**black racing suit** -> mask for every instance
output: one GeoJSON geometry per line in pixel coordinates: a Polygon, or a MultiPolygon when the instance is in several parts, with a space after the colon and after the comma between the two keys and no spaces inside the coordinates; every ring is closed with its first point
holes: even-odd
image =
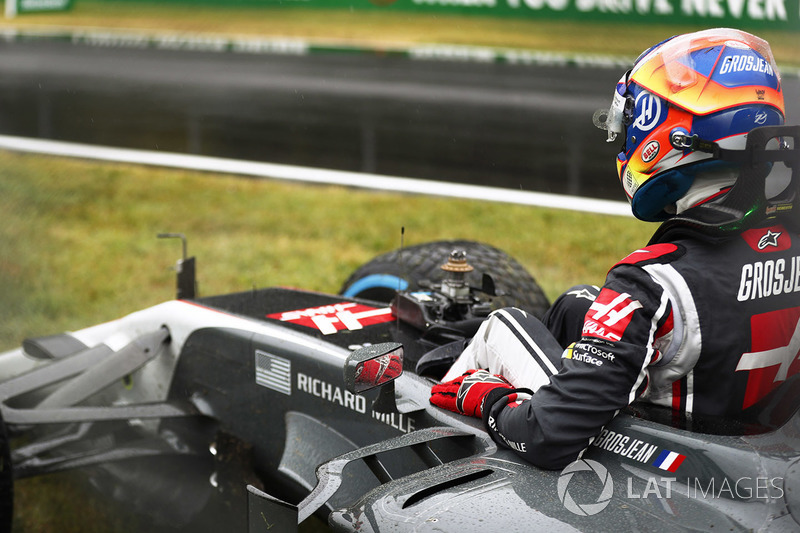
{"type": "Polygon", "coordinates": [[[558,469],[574,461],[619,411],[638,399],[670,407],[676,412],[737,417],[755,408],[757,403],[800,369],[800,236],[780,224],[748,230],[734,238],[715,243],[668,232],[658,241],[629,255],[611,269],[599,294],[585,315],[580,338],[562,353],[560,370],[525,403],[507,405],[507,391],[495,390],[486,398],[483,418],[495,442],[513,448],[528,461],[543,468],[558,469]]]}

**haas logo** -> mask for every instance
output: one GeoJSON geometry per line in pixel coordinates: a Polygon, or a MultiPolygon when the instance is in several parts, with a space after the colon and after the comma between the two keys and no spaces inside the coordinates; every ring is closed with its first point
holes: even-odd
{"type": "Polygon", "coordinates": [[[636,108],[639,114],[633,126],[641,131],[649,131],[655,127],[662,115],[661,99],[645,91],[644,91],[637,96],[635,103],[636,108]]]}
{"type": "Polygon", "coordinates": [[[611,341],[619,341],[622,337],[633,316],[634,311],[643,307],[639,301],[630,299],[629,293],[618,293],[612,290],[604,288],[590,307],[585,318],[582,334],[586,336],[600,338],[611,341]]]}
{"type": "Polygon", "coordinates": [[[288,322],[316,329],[326,336],[345,330],[350,331],[362,329],[367,326],[376,325],[394,320],[390,307],[382,308],[375,308],[350,302],[339,303],[312,308],[269,314],[267,318],[288,322]]]}

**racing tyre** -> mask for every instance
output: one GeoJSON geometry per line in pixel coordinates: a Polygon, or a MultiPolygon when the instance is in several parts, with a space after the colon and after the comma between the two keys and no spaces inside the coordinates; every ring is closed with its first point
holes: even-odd
{"type": "Polygon", "coordinates": [[[13,475],[9,442],[7,428],[0,414],[0,533],[11,533],[13,509],[13,475]]]}
{"type": "Polygon", "coordinates": [[[420,288],[419,281],[441,282],[445,274],[440,267],[447,262],[450,253],[455,249],[466,250],[468,262],[475,268],[466,278],[471,286],[480,287],[483,274],[489,274],[493,279],[499,296],[492,300],[492,309],[512,306],[521,308],[541,319],[549,307],[548,299],[532,275],[508,254],[492,246],[475,241],[457,240],[453,241],[437,241],[399,249],[376,257],[358,268],[343,284],[340,293],[345,296],[389,303],[398,290],[415,290],[420,288]]]}

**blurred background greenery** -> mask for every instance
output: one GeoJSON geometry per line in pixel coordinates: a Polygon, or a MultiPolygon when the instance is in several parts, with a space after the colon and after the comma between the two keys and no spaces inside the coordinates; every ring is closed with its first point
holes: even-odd
{"type": "MultiPolygon", "coordinates": [[[[356,44],[363,43],[386,47],[425,43],[477,45],[588,54],[611,54],[633,59],[642,51],[669,36],[719,25],[719,21],[710,17],[707,22],[658,23],[658,18],[643,17],[639,25],[613,18],[572,20],[555,18],[519,18],[467,15],[460,12],[421,13],[381,9],[303,9],[295,7],[242,5],[207,2],[193,2],[190,9],[185,1],[160,2],[136,0],[76,0],[69,11],[36,13],[0,21],[0,27],[71,27],[125,29],[129,30],[191,32],[288,37],[356,44]]],[[[779,66],[800,67],[799,27],[790,30],[766,23],[755,29],[742,26],[769,41],[779,66]]],[[[368,0],[353,4],[369,6],[368,0]]]]}

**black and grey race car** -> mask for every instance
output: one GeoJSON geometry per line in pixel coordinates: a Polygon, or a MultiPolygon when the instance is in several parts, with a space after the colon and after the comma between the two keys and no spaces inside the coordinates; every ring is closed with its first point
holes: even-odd
{"type": "Polygon", "coordinates": [[[178,298],[113,321],[77,331],[24,340],[21,348],[0,354],[0,531],[10,530],[14,480],[69,469],[81,472],[118,511],[135,515],[147,530],[236,531],[287,531],[321,526],[337,531],[686,531],[800,531],[800,399],[797,380],[788,380],[764,401],[757,420],[674,420],[658,407],[634,404],[608,425],[580,459],[561,471],[543,471],[523,461],[511,450],[496,446],[478,420],[439,409],[429,403],[430,390],[493,308],[514,305],[541,316],[549,303],[531,275],[513,259],[489,245],[467,241],[443,241],[404,248],[378,257],[357,270],[336,296],[277,287],[209,297],[196,296],[193,257],[179,260],[178,298]]]}

